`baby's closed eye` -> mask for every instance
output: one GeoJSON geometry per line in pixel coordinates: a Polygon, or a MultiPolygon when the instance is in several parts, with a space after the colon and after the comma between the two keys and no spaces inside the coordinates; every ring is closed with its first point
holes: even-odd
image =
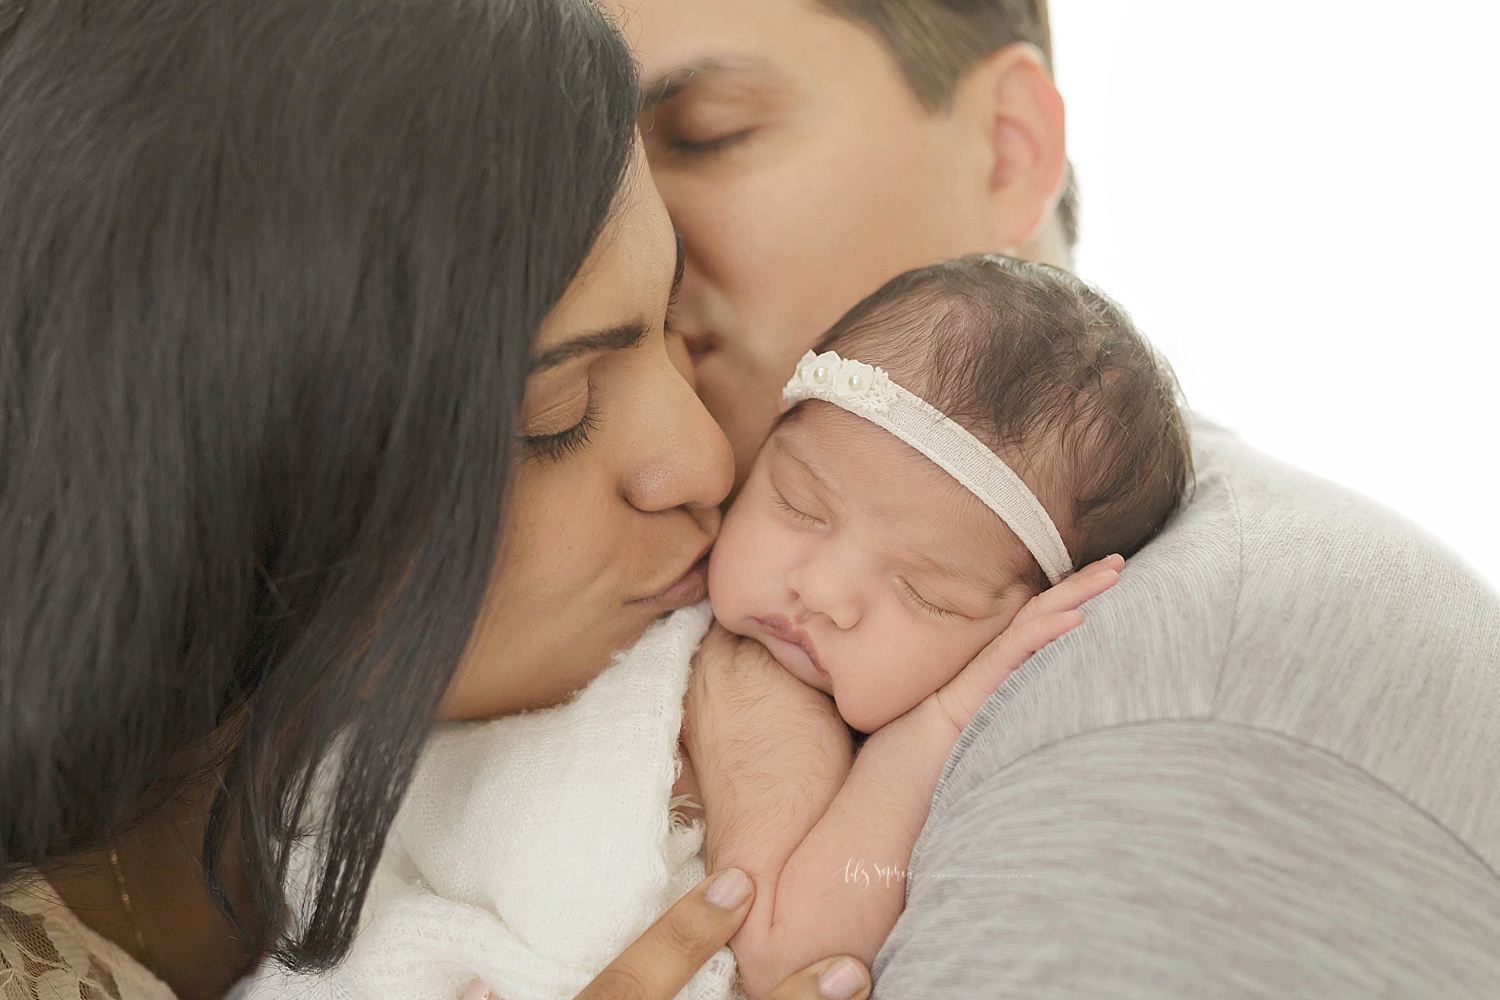
{"type": "Polygon", "coordinates": [[[817,518],[797,508],[786,499],[780,491],[772,490],[773,504],[797,521],[810,524],[819,523],[817,518]]]}
{"type": "Polygon", "coordinates": [[[898,578],[898,586],[904,593],[908,601],[924,612],[948,620],[970,620],[968,616],[940,605],[926,598],[908,581],[904,578],[898,578]]]}

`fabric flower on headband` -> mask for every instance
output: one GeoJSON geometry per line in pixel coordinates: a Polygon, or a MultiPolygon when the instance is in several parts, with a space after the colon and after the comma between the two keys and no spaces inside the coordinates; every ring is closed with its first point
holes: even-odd
{"type": "Polygon", "coordinates": [[[815,356],[810,350],[799,363],[796,371],[783,391],[783,398],[790,402],[813,397],[835,402],[856,412],[884,413],[889,410],[892,397],[890,378],[884,370],[854,359],[844,359],[831,350],[815,356]]]}

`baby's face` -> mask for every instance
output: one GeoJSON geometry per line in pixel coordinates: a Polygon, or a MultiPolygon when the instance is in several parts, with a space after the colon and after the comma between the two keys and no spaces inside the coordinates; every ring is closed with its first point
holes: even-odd
{"type": "Polygon", "coordinates": [[[951,678],[1007,626],[1033,593],[1029,553],[993,512],[927,458],[875,425],[825,402],[809,401],[777,429],[758,455],[750,476],[727,516],[710,562],[709,586],[714,612],[725,628],[761,642],[795,677],[832,695],[843,718],[858,730],[870,732],[908,711],[951,678]]]}

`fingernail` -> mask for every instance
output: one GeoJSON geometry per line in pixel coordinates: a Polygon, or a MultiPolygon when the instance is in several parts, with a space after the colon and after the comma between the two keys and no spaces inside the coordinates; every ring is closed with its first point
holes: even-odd
{"type": "Polygon", "coordinates": [[[848,959],[843,959],[823,971],[819,978],[818,985],[821,994],[831,1000],[849,1000],[857,994],[863,985],[863,979],[853,962],[848,959]]]}
{"type": "Polygon", "coordinates": [[[462,1000],[491,1000],[493,994],[481,979],[474,979],[466,988],[462,996],[462,1000]]]}
{"type": "Polygon", "coordinates": [[[727,869],[719,874],[707,892],[706,897],[709,902],[723,909],[729,910],[737,908],[750,893],[751,883],[747,876],[739,869],[727,869]]]}

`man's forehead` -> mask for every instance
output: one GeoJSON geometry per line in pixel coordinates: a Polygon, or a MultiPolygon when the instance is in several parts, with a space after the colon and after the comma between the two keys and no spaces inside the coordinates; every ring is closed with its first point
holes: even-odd
{"type": "Polygon", "coordinates": [[[671,86],[670,96],[684,88],[716,81],[758,82],[768,86],[791,82],[802,72],[838,56],[849,44],[870,44],[862,29],[812,0],[629,0],[614,4],[619,22],[642,64],[643,93],[649,96],[671,86]]]}

